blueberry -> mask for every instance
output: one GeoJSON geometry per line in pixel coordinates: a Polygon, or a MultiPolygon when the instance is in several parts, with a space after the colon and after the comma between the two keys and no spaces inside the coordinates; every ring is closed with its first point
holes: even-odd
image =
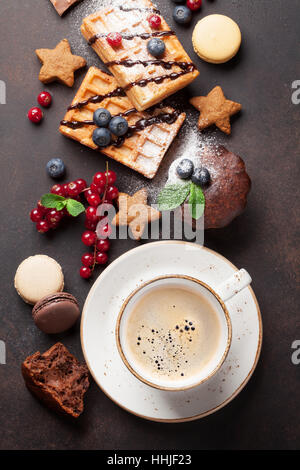
{"type": "Polygon", "coordinates": [[[119,137],[124,135],[127,133],[128,129],[128,123],[126,119],[120,116],[113,117],[109,124],[109,128],[111,132],[115,135],[119,137]]]}
{"type": "Polygon", "coordinates": [[[165,42],[158,38],[153,38],[147,43],[147,47],[148,51],[152,56],[157,57],[161,57],[164,53],[166,49],[165,42]]]}
{"type": "Polygon", "coordinates": [[[175,7],[173,14],[173,17],[176,22],[180,24],[189,24],[192,18],[192,13],[190,9],[185,6],[181,5],[183,6],[179,6],[175,7]]]}
{"type": "Polygon", "coordinates": [[[95,123],[98,127],[107,127],[112,117],[111,118],[111,113],[107,110],[103,108],[99,108],[94,112],[93,119],[95,123]]]}
{"type": "Polygon", "coordinates": [[[190,178],[193,173],[194,169],[194,165],[192,161],[188,159],[184,159],[180,161],[176,169],[177,175],[182,179],[186,179],[190,178]]]}
{"type": "Polygon", "coordinates": [[[96,128],[93,133],[93,134],[92,138],[94,143],[99,147],[106,147],[110,145],[112,138],[111,133],[108,129],[104,128],[96,128]]]}
{"type": "Polygon", "coordinates": [[[65,166],[63,161],[59,158],[53,158],[47,163],[46,168],[47,171],[49,175],[53,178],[57,178],[62,177],[65,173],[65,166]]]}
{"type": "Polygon", "coordinates": [[[199,186],[203,187],[208,185],[210,181],[210,174],[208,170],[206,168],[202,167],[200,168],[196,168],[191,178],[192,182],[199,186]]]}

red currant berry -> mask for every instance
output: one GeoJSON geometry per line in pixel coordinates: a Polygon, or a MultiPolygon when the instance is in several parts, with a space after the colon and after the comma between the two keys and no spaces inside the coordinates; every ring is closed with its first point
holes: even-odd
{"type": "Polygon", "coordinates": [[[40,199],[37,204],[37,209],[41,210],[39,211],[42,212],[43,216],[47,211],[47,208],[46,208],[42,205],[40,199]]]}
{"type": "Polygon", "coordinates": [[[87,198],[87,202],[91,205],[89,206],[98,207],[101,201],[99,194],[93,194],[91,195],[87,198]]]}
{"type": "Polygon", "coordinates": [[[59,224],[58,222],[56,223],[50,223],[49,221],[49,225],[50,229],[54,229],[53,230],[57,228],[58,228],[59,224]]]}
{"type": "Polygon", "coordinates": [[[35,223],[41,221],[43,218],[44,212],[38,208],[34,208],[30,213],[30,217],[33,223],[34,221],[35,223]]]}
{"type": "Polygon", "coordinates": [[[52,99],[52,97],[50,93],[46,91],[42,91],[38,96],[37,100],[40,105],[47,108],[51,105],[52,99]]]}
{"type": "Polygon", "coordinates": [[[36,227],[39,233],[45,233],[49,231],[50,227],[48,222],[44,220],[40,220],[42,221],[37,222],[36,227]]]}
{"type": "Polygon", "coordinates": [[[95,231],[97,226],[97,223],[99,222],[94,222],[90,220],[86,219],[85,220],[85,228],[90,231],[95,231]]]}
{"type": "Polygon", "coordinates": [[[106,253],[104,253],[98,252],[96,255],[96,263],[102,265],[106,264],[108,260],[108,257],[106,253]]]}
{"type": "Polygon", "coordinates": [[[99,234],[101,238],[107,238],[111,235],[112,231],[112,229],[110,225],[108,224],[104,225],[106,226],[100,227],[99,234]]]}
{"type": "Polygon", "coordinates": [[[47,213],[46,218],[46,219],[49,223],[50,224],[58,224],[61,220],[63,216],[61,211],[57,211],[56,209],[52,209],[47,213]]]}
{"type": "Polygon", "coordinates": [[[107,179],[107,181],[109,185],[113,185],[116,182],[117,176],[115,172],[111,170],[109,170],[109,171],[105,173],[105,175],[107,179]]]}
{"type": "Polygon", "coordinates": [[[83,243],[87,246],[91,246],[95,244],[96,240],[96,233],[92,231],[85,231],[82,235],[82,237],[81,238],[83,243]]]}
{"type": "Polygon", "coordinates": [[[64,197],[68,197],[69,196],[68,187],[68,183],[66,183],[62,185],[63,189],[62,188],[63,194],[64,197]]]}
{"type": "Polygon", "coordinates": [[[90,189],[93,193],[100,194],[104,189],[105,188],[101,186],[97,186],[95,183],[91,183],[90,188],[90,189]]]}
{"type": "Polygon", "coordinates": [[[63,185],[59,184],[57,184],[53,186],[50,191],[51,193],[56,195],[63,196],[65,195],[64,189],[63,185]]]}
{"type": "Polygon", "coordinates": [[[101,239],[97,241],[96,247],[99,252],[103,253],[108,251],[110,247],[110,243],[108,239],[101,239]]]}
{"type": "Polygon", "coordinates": [[[34,107],[29,110],[27,115],[29,120],[34,123],[36,124],[40,123],[43,118],[43,113],[40,108],[36,107],[34,107]]]}
{"type": "Polygon", "coordinates": [[[99,172],[95,174],[93,178],[93,183],[99,188],[104,188],[106,184],[106,177],[104,173],[103,172],[99,172]]]}
{"type": "Polygon", "coordinates": [[[75,180],[74,182],[70,182],[68,185],[68,190],[69,196],[74,197],[78,196],[80,193],[81,192],[79,186],[75,180]]]}
{"type": "Polygon", "coordinates": [[[84,279],[88,279],[90,278],[92,274],[92,270],[88,267],[84,266],[82,266],[80,270],[80,276],[84,279]]]}
{"type": "Polygon", "coordinates": [[[106,194],[107,199],[109,200],[113,200],[118,198],[119,193],[118,189],[114,186],[109,186],[111,187],[108,187],[106,194]]]}
{"type": "Polygon", "coordinates": [[[161,23],[161,17],[155,14],[153,14],[148,17],[148,21],[152,29],[158,29],[160,27],[161,23]]]}
{"type": "Polygon", "coordinates": [[[83,266],[87,267],[91,267],[94,263],[94,257],[93,253],[86,253],[84,254],[83,254],[81,259],[83,266]]]}
{"type": "Polygon", "coordinates": [[[103,199],[101,202],[102,203],[100,204],[104,206],[103,210],[109,210],[112,205],[111,201],[107,199],[103,199]]]}
{"type": "Polygon", "coordinates": [[[114,47],[118,47],[121,45],[122,41],[122,36],[121,34],[116,32],[117,33],[109,33],[107,36],[107,42],[108,42],[110,46],[114,47]]]}
{"type": "Polygon", "coordinates": [[[88,188],[85,192],[84,190],[84,195],[86,199],[91,195],[95,193],[89,189],[88,188]]]}
{"type": "Polygon", "coordinates": [[[202,4],[202,0],[187,0],[187,6],[190,10],[195,11],[196,11],[201,8],[202,4]]]}
{"type": "Polygon", "coordinates": [[[97,222],[99,219],[99,217],[97,215],[97,209],[96,207],[88,206],[85,212],[86,214],[86,218],[91,221],[93,222],[97,222]]]}
{"type": "Polygon", "coordinates": [[[87,188],[87,184],[85,180],[80,178],[81,179],[77,179],[75,182],[80,190],[80,192],[81,192],[87,188]]]}

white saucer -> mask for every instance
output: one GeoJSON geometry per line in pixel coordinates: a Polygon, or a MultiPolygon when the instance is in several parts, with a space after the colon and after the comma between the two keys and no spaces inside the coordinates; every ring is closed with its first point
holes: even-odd
{"type": "Polygon", "coordinates": [[[123,303],[129,294],[141,284],[158,276],[168,274],[185,274],[199,279],[215,288],[233,274],[238,269],[222,256],[206,248],[193,243],[187,243],[180,241],[161,241],[143,245],[126,253],[113,262],[98,278],[91,289],[84,306],[81,324],[81,343],[86,362],[95,381],[108,397],[121,407],[140,417],[151,420],[165,422],[182,422],[196,419],[209,415],[226,405],[242,390],[255,370],[260,354],[262,339],[262,323],[258,303],[251,287],[246,288],[226,303],[232,321],[233,335],[230,351],[222,367],[211,379],[194,389],[178,392],[157,390],[141,382],[129,372],[119,355],[115,338],[115,327],[118,314],[123,303]]]}

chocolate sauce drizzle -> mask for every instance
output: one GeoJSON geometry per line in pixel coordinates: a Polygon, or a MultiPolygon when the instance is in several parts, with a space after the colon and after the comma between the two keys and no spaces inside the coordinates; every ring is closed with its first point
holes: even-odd
{"type": "Polygon", "coordinates": [[[126,95],[125,91],[135,86],[145,87],[149,83],[153,82],[157,84],[160,84],[167,79],[174,80],[188,73],[192,73],[195,69],[195,65],[193,63],[189,63],[172,61],[167,62],[158,60],[146,61],[133,61],[127,60],[125,61],[114,61],[106,64],[108,66],[115,65],[119,65],[119,62],[121,62],[120,66],[121,65],[130,67],[138,63],[153,63],[161,65],[165,68],[171,67],[175,65],[180,67],[183,70],[180,72],[175,72],[168,74],[156,77],[152,77],[144,79],[130,83],[124,88],[119,87],[112,91],[104,95],[96,95],[89,98],[85,100],[73,104],[68,107],[68,111],[76,109],[80,109],[84,107],[90,103],[94,104],[102,102],[104,99],[114,97],[125,97],[126,95]]]}
{"type": "Polygon", "coordinates": [[[75,130],[83,127],[87,125],[95,125],[94,121],[89,120],[81,121],[72,121],[62,120],[60,123],[60,125],[68,127],[75,130]]]}
{"type": "Polygon", "coordinates": [[[111,67],[117,65],[121,65],[128,68],[132,67],[136,65],[142,65],[145,67],[147,67],[151,65],[155,65],[160,66],[167,70],[170,70],[173,66],[177,66],[181,68],[183,70],[187,70],[195,64],[188,62],[166,61],[158,59],[152,60],[144,60],[146,61],[138,60],[134,60],[126,59],[124,60],[117,60],[105,63],[106,67],[111,67]]]}
{"type": "Polygon", "coordinates": [[[156,77],[151,77],[146,79],[142,79],[134,82],[129,83],[124,89],[126,91],[130,89],[135,86],[145,87],[150,83],[152,82],[156,84],[160,84],[164,81],[168,79],[172,80],[172,81],[188,73],[192,73],[195,69],[195,65],[191,64],[187,69],[180,72],[173,72],[173,73],[160,76],[156,77]]]}
{"type": "MultiPolygon", "coordinates": [[[[126,40],[132,40],[138,37],[144,40],[147,40],[151,38],[171,36],[176,34],[175,32],[170,30],[171,31],[161,31],[149,33],[123,34],[125,33],[121,34],[123,39],[126,40]]],[[[97,40],[98,39],[107,37],[109,33],[98,33],[90,38],[88,41],[88,45],[93,45],[97,40]]]]}
{"type": "MultiPolygon", "coordinates": [[[[158,115],[147,118],[143,118],[137,121],[134,125],[130,126],[127,132],[124,136],[118,138],[113,142],[109,145],[112,146],[118,147],[122,146],[125,140],[133,135],[133,133],[145,130],[148,127],[157,124],[161,123],[165,123],[170,125],[174,123],[178,118],[180,114],[180,110],[174,110],[173,112],[167,113],[162,113],[158,115]]],[[[60,124],[64,126],[68,127],[72,129],[78,129],[90,125],[95,125],[94,121],[88,121],[90,120],[82,121],[72,121],[62,120],[60,124]]],[[[118,114],[118,116],[126,116],[132,113],[137,111],[133,108],[123,113],[118,114]]]]}
{"type": "Polygon", "coordinates": [[[114,90],[104,95],[96,95],[89,98],[80,102],[73,104],[68,107],[68,111],[71,110],[76,109],[80,109],[84,107],[90,103],[94,104],[102,102],[104,99],[114,97],[125,97],[126,95],[124,89],[120,87],[119,87],[114,90]]]}

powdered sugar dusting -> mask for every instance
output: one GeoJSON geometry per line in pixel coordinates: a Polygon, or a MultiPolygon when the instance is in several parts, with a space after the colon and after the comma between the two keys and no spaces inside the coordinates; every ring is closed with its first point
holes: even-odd
{"type": "MultiPolygon", "coordinates": [[[[184,159],[188,159],[192,161],[195,167],[201,167],[201,156],[206,147],[216,147],[217,143],[216,137],[214,133],[207,134],[203,134],[199,131],[195,125],[190,126],[188,121],[181,137],[181,144],[178,149],[177,156],[176,160],[173,161],[169,168],[167,184],[185,184],[186,180],[181,179],[177,174],[177,167],[180,161],[184,159]]],[[[218,152],[217,148],[215,149],[216,153],[218,152]]]]}

